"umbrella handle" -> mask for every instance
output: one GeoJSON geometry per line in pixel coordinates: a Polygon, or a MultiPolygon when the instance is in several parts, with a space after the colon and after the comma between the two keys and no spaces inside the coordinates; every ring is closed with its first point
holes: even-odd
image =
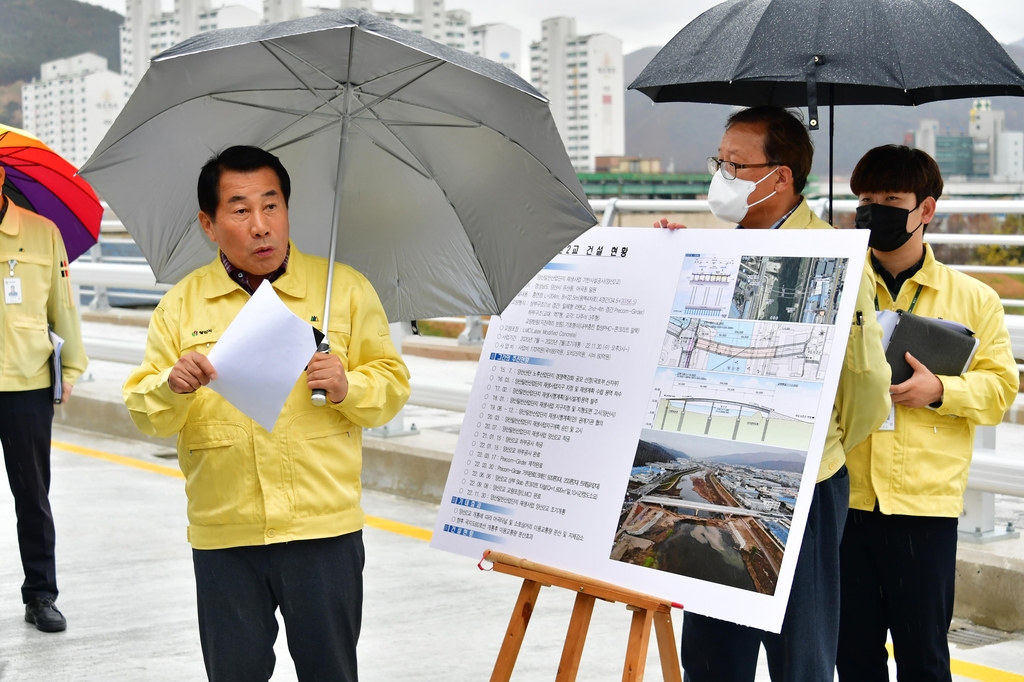
{"type": "MultiPolygon", "coordinates": [[[[311,401],[312,405],[318,407],[324,407],[327,403],[327,395],[325,389],[314,389],[312,392],[311,401]]],[[[330,347],[325,338],[321,343],[317,349],[317,352],[324,353],[330,353],[330,347]]]]}

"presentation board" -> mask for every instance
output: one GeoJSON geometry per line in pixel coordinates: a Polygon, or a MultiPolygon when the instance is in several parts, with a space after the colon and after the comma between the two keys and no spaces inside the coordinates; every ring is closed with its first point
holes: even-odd
{"type": "Polygon", "coordinates": [[[476,558],[493,549],[684,604],[687,610],[776,632],[781,628],[842,367],[866,251],[866,230],[751,231],[634,229],[595,227],[564,249],[519,294],[499,319],[492,317],[433,536],[433,547],[476,558]]]}

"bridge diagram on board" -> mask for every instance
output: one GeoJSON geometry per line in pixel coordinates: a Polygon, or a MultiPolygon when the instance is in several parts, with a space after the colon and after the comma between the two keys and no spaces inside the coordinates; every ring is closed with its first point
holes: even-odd
{"type": "Polygon", "coordinates": [[[809,447],[814,425],[813,417],[820,399],[821,385],[816,383],[758,377],[747,377],[740,381],[734,376],[661,367],[657,373],[645,424],[645,428],[737,441],[801,449],[809,447]]]}
{"type": "Polygon", "coordinates": [[[669,320],[658,364],[662,366],[760,376],[790,378],[808,381],[824,381],[835,327],[827,325],[814,325],[787,323],[672,316],[669,320]]]}

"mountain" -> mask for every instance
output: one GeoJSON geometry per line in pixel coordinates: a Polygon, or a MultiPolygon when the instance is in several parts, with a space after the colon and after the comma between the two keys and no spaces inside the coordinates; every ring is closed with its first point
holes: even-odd
{"type": "Polygon", "coordinates": [[[653,463],[657,463],[661,462],[666,463],[674,462],[678,459],[689,459],[689,456],[681,452],[650,442],[641,439],[638,444],[633,466],[640,467],[653,463]]]}
{"type": "Polygon", "coordinates": [[[71,0],[0,0],[0,86],[39,77],[41,63],[90,51],[107,58],[109,70],[120,71],[120,27],[124,20],[121,15],[100,7],[71,0]]]}
{"type": "Polygon", "coordinates": [[[716,463],[722,463],[763,467],[767,463],[776,462],[799,463],[802,471],[802,465],[805,460],[805,453],[794,451],[781,451],[779,452],[762,452],[740,453],[717,457],[710,457],[706,460],[716,463]]]}
{"type": "MultiPolygon", "coordinates": [[[[705,172],[705,157],[715,155],[731,106],[690,103],[654,103],[640,92],[628,91],[625,99],[626,155],[660,157],[664,168],[672,161],[677,172],[705,172]]],[[[970,99],[931,103],[917,107],[875,106],[836,107],[835,171],[838,176],[848,176],[863,153],[874,146],[890,143],[903,143],[905,132],[917,129],[922,118],[939,119],[941,131],[967,132],[970,99]]],[[[828,171],[828,111],[825,107],[821,112],[820,130],[810,133],[816,149],[813,173],[823,175],[828,171]]],[[[1001,97],[992,99],[994,108],[1006,111],[1006,130],[1024,130],[1024,98],[1001,97]]],[[[624,56],[624,77],[628,86],[661,48],[647,47],[624,56]]],[[[1024,70],[1024,41],[1004,47],[1017,64],[1024,70]]]]}

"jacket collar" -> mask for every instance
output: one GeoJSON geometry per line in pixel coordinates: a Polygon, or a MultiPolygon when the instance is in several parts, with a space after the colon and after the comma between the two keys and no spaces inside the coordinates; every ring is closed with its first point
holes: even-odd
{"type": "MultiPolygon", "coordinates": [[[[924,262],[920,270],[906,281],[931,288],[937,291],[942,290],[942,278],[941,274],[943,266],[940,262],[936,260],[931,246],[927,243],[924,244],[925,251],[924,262]]],[[[880,273],[875,272],[875,281],[881,285],[883,289],[888,290],[880,273]]],[[[870,260],[870,252],[867,260],[870,260]]]]}
{"type": "Polygon", "coordinates": [[[7,211],[0,226],[0,232],[11,236],[15,236],[19,234],[22,217],[20,208],[14,202],[7,198],[7,211]]]}
{"type": "Polygon", "coordinates": [[[942,289],[942,283],[941,270],[943,266],[935,259],[933,251],[930,245],[925,243],[925,253],[924,262],[920,270],[908,280],[936,290],[942,289]]]}
{"type": "MultiPolygon", "coordinates": [[[[285,273],[271,284],[278,291],[294,298],[304,298],[306,291],[306,272],[308,265],[306,257],[289,241],[290,252],[288,265],[285,273]]],[[[213,262],[206,266],[207,271],[203,288],[204,298],[211,299],[226,295],[241,288],[238,284],[231,280],[222,264],[218,253],[213,262]]]]}
{"type": "MultiPolygon", "coordinates": [[[[801,197],[800,202],[785,221],[780,225],[779,229],[807,229],[817,222],[823,222],[811,210],[809,205],[805,197],[801,197]]],[[[828,226],[827,224],[822,224],[823,227],[828,226]]]]}

